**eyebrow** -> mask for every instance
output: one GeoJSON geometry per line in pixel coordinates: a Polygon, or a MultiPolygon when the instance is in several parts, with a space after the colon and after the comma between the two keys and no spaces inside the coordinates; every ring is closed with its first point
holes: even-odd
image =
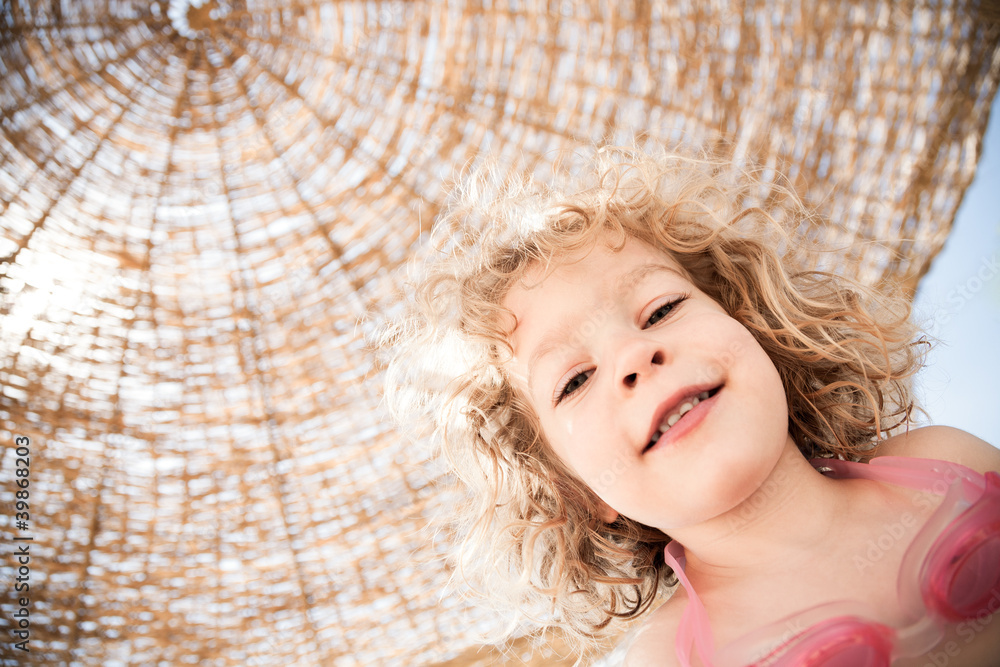
{"type": "MultiPolygon", "coordinates": [[[[610,291],[605,292],[602,303],[616,303],[629,290],[634,288],[648,278],[651,274],[667,272],[686,280],[688,278],[675,268],[663,264],[647,263],[635,268],[619,277],[610,291]]],[[[541,339],[529,358],[527,379],[529,387],[533,387],[532,378],[532,372],[536,365],[545,357],[564,345],[567,337],[564,332],[579,323],[573,317],[559,322],[556,326],[549,329],[541,339]]]]}

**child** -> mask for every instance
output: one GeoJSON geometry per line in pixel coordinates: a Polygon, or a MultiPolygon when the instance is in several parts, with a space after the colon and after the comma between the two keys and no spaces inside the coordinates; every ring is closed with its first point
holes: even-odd
{"type": "Polygon", "coordinates": [[[646,617],[627,654],[630,665],[923,665],[940,654],[948,665],[991,665],[1000,657],[1000,623],[988,624],[1000,600],[1000,487],[990,471],[1000,469],[999,451],[965,432],[934,426],[906,432],[913,408],[907,380],[920,365],[920,350],[905,305],[825,273],[794,271],[782,264],[799,262],[791,235],[809,229],[809,217],[794,195],[725,163],[706,158],[604,149],[594,154],[588,182],[564,192],[508,181],[491,195],[489,174],[470,180],[456,205],[437,223],[432,257],[422,259],[419,285],[401,322],[381,339],[394,355],[387,371],[389,404],[408,427],[427,422],[473,500],[457,508],[463,544],[461,569],[496,606],[514,608],[524,618],[559,624],[586,646],[619,620],[646,617]],[[660,591],[680,582],[668,600],[654,610],[660,591]],[[928,586],[946,591],[933,599],[928,586]]]}

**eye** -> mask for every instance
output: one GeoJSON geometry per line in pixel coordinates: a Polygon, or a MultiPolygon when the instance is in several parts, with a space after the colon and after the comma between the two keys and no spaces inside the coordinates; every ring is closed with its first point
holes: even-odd
{"type": "Polygon", "coordinates": [[[685,295],[670,300],[657,307],[650,315],[643,328],[647,328],[655,325],[670,316],[673,312],[689,296],[685,295]]]}
{"type": "Polygon", "coordinates": [[[554,397],[554,402],[557,406],[563,400],[582,387],[588,380],[595,370],[591,369],[577,373],[572,376],[563,384],[557,390],[554,397]]]}

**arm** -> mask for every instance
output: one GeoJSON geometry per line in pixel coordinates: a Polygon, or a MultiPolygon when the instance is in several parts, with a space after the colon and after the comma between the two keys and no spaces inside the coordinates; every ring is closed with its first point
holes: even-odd
{"type": "Polygon", "coordinates": [[[680,667],[675,650],[674,641],[683,605],[678,603],[678,598],[686,597],[680,590],[653,612],[634,633],[629,642],[630,645],[624,661],[624,667],[680,667]]]}
{"type": "Polygon", "coordinates": [[[937,459],[961,464],[981,473],[992,470],[1000,472],[1000,450],[986,442],[962,430],[945,426],[927,426],[894,436],[879,445],[873,458],[886,455],[937,459]]]}

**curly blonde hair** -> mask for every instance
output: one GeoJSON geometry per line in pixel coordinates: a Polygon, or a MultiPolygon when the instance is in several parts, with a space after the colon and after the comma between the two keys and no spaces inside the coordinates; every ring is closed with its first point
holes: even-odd
{"type": "Polygon", "coordinates": [[[806,457],[868,458],[885,433],[908,423],[913,407],[908,379],[920,366],[921,350],[908,319],[908,304],[821,271],[787,271],[804,257],[793,239],[813,223],[811,215],[790,190],[730,162],[697,155],[608,148],[593,150],[576,176],[560,175],[569,185],[562,189],[542,186],[528,178],[499,179],[495,167],[466,178],[433,232],[426,254],[413,264],[415,283],[400,304],[405,313],[383,331],[378,343],[390,356],[386,369],[387,403],[408,431],[423,423],[470,494],[470,501],[454,508],[462,545],[459,566],[484,597],[519,618],[560,624],[585,646],[602,635],[613,619],[632,619],[647,611],[663,584],[675,583],[661,555],[669,536],[623,516],[610,525],[599,518],[599,499],[551,450],[531,405],[510,377],[512,313],[502,305],[508,292],[533,266],[551,266],[606,239],[615,248],[634,237],[675,259],[689,274],[693,282],[750,331],[778,369],[789,405],[789,431],[806,457]]]}

